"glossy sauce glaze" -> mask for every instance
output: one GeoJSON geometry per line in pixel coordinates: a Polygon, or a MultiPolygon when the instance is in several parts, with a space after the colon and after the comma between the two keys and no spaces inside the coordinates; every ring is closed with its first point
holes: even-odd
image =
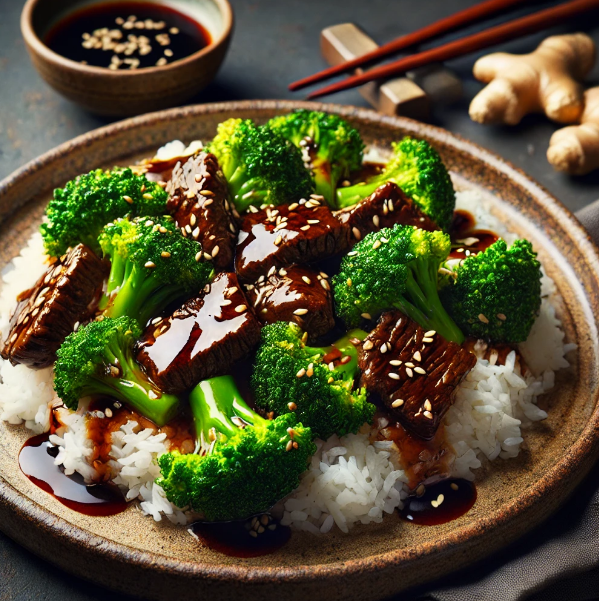
{"type": "Polygon", "coordinates": [[[463,259],[469,256],[483,251],[499,239],[498,235],[490,230],[474,228],[476,222],[474,217],[470,212],[463,210],[455,210],[451,229],[452,249],[449,256],[451,258],[463,259]]]}
{"type": "Polygon", "coordinates": [[[48,434],[42,434],[29,439],[22,448],[19,455],[19,464],[22,471],[35,485],[52,495],[64,505],[77,512],[96,517],[114,515],[120,513],[129,506],[116,486],[107,484],[86,485],[80,475],[68,476],[53,462],[59,450],[50,443],[48,434]]]}
{"type": "Polygon", "coordinates": [[[70,13],[53,27],[45,37],[45,42],[51,50],[71,60],[92,66],[109,68],[113,70],[133,69],[162,66],[195,53],[211,43],[210,35],[201,24],[188,16],[162,3],[146,2],[107,2],[93,4],[70,13]]]}
{"type": "Polygon", "coordinates": [[[233,557],[250,558],[271,554],[283,547],[289,540],[291,536],[291,531],[289,527],[278,524],[265,514],[246,521],[220,522],[196,522],[191,526],[191,530],[198,538],[201,543],[213,550],[233,557]]]}

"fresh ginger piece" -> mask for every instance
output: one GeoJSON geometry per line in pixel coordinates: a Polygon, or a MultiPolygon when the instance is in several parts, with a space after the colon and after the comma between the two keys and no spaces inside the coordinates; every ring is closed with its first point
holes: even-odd
{"type": "Polygon", "coordinates": [[[584,93],[585,107],[578,125],[568,126],[557,131],[552,135],[547,152],[547,159],[555,169],[574,175],[583,175],[599,168],[599,86],[588,90],[584,93]]]}
{"type": "Polygon", "coordinates": [[[562,123],[573,123],[578,121],[584,109],[583,90],[579,83],[595,64],[595,44],[587,34],[577,33],[549,37],[542,42],[533,53],[525,55],[516,55],[505,53],[494,53],[481,58],[474,64],[473,73],[478,80],[489,84],[471,101],[469,113],[473,120],[483,124],[500,123],[515,125],[527,114],[541,112],[552,120],[562,123]]]}

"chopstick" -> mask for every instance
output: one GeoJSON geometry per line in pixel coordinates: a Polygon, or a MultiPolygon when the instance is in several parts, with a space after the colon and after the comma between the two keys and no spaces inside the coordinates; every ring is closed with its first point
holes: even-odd
{"type": "Polygon", "coordinates": [[[512,21],[423,52],[408,56],[386,65],[369,70],[362,74],[356,75],[317,90],[309,94],[306,98],[311,99],[349,89],[377,79],[383,79],[402,74],[409,70],[435,62],[448,60],[503,42],[547,28],[560,23],[569,18],[599,8],[599,0],[573,0],[566,3],[512,21]]]}
{"type": "Polygon", "coordinates": [[[410,33],[379,47],[373,51],[341,64],[326,69],[290,84],[289,89],[294,91],[339,74],[352,70],[393,53],[428,40],[450,31],[458,28],[515,5],[529,3],[522,0],[487,0],[474,6],[458,12],[446,18],[437,21],[416,31],[410,33]]]}

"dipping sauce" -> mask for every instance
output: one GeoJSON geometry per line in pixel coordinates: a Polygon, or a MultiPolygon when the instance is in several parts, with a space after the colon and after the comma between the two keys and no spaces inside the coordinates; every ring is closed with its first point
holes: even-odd
{"type": "Polygon", "coordinates": [[[463,259],[469,256],[484,251],[500,238],[496,233],[489,230],[479,229],[474,229],[475,219],[473,215],[467,211],[463,210],[455,210],[451,228],[452,249],[449,256],[451,258],[463,259]]]}
{"type": "Polygon", "coordinates": [[[197,22],[190,17],[170,7],[149,2],[107,2],[92,5],[70,13],[50,30],[44,41],[51,50],[71,60],[92,66],[108,68],[112,70],[134,69],[161,66],[194,54],[211,43],[210,34],[197,22]]]}
{"type": "Polygon", "coordinates": [[[24,474],[36,485],[53,496],[64,505],[71,509],[90,516],[108,516],[120,513],[129,506],[116,486],[107,484],[86,485],[80,475],[66,476],[59,466],[53,463],[59,449],[50,443],[48,434],[42,434],[29,439],[22,448],[19,455],[19,465],[24,474]]]}
{"type": "Polygon", "coordinates": [[[233,557],[248,558],[269,555],[282,547],[290,540],[291,532],[289,527],[278,524],[265,514],[247,521],[217,522],[196,522],[192,524],[191,529],[201,542],[209,548],[216,551],[233,557]]]}
{"type": "Polygon", "coordinates": [[[463,479],[443,479],[431,485],[423,484],[424,490],[420,496],[413,494],[404,501],[404,508],[399,512],[402,518],[410,522],[421,525],[439,525],[457,519],[471,509],[475,502],[477,497],[475,485],[471,482],[463,479]]]}

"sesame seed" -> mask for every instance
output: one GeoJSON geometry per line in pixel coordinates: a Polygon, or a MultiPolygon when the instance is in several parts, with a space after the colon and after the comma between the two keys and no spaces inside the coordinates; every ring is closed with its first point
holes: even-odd
{"type": "Polygon", "coordinates": [[[321,285],[325,290],[330,291],[330,286],[328,282],[324,279],[323,279],[319,281],[321,285]]]}
{"type": "Polygon", "coordinates": [[[130,196],[124,195],[123,198],[127,203],[132,204],[133,204],[134,201],[133,200],[130,196]]]}
{"type": "Polygon", "coordinates": [[[430,402],[427,398],[424,403],[424,409],[427,411],[431,411],[432,409],[431,403],[430,402]]]}
{"type": "Polygon", "coordinates": [[[190,234],[192,233],[192,229],[190,225],[188,224],[184,227],[186,233],[190,234]]]}
{"type": "Polygon", "coordinates": [[[425,337],[422,339],[423,343],[429,343],[433,342],[433,338],[427,337],[425,337]]]}
{"type": "Polygon", "coordinates": [[[501,313],[498,313],[497,316],[497,318],[505,322],[506,318],[505,314],[501,313]]]}
{"type": "Polygon", "coordinates": [[[404,400],[402,399],[398,399],[394,401],[393,401],[391,406],[394,408],[397,408],[403,405],[404,404],[404,400]]]}
{"type": "Polygon", "coordinates": [[[334,377],[330,376],[326,382],[330,384],[334,382],[334,377]]]}
{"type": "Polygon", "coordinates": [[[230,299],[226,299],[222,301],[220,306],[223,307],[223,306],[227,306],[232,304],[232,301],[230,299]]]}
{"type": "Polygon", "coordinates": [[[213,249],[211,254],[212,258],[214,258],[218,255],[219,251],[219,247],[217,244],[213,249]]]}
{"type": "Polygon", "coordinates": [[[313,363],[310,363],[306,372],[306,375],[311,378],[314,372],[313,367],[313,363]]]}
{"type": "Polygon", "coordinates": [[[155,264],[151,261],[147,261],[144,266],[147,268],[154,268],[155,266],[155,264]]]}
{"type": "Polygon", "coordinates": [[[434,330],[430,330],[426,332],[425,332],[424,336],[427,337],[431,337],[435,335],[436,333],[436,331],[434,330]]]}
{"type": "Polygon", "coordinates": [[[363,345],[363,349],[365,350],[369,350],[373,348],[374,344],[373,344],[372,340],[366,340],[363,345]]]}
{"type": "Polygon", "coordinates": [[[212,258],[211,254],[210,254],[206,252],[204,252],[203,255],[206,260],[211,260],[212,258]]]}
{"type": "Polygon", "coordinates": [[[401,360],[391,360],[389,361],[390,365],[395,366],[399,366],[403,363],[402,362],[401,360]]]}
{"type": "Polygon", "coordinates": [[[288,406],[289,410],[294,411],[296,408],[297,410],[297,405],[293,402],[289,402],[287,406],[288,406]]]}
{"type": "Polygon", "coordinates": [[[279,275],[284,277],[285,276],[287,275],[287,271],[283,268],[282,267],[279,271],[279,275]]]}
{"type": "Polygon", "coordinates": [[[311,283],[311,282],[310,278],[306,276],[302,276],[302,280],[307,284],[310,285],[311,283]]]}
{"type": "Polygon", "coordinates": [[[483,314],[482,313],[478,315],[478,319],[482,322],[486,324],[490,323],[489,322],[488,318],[483,314]]]}
{"type": "Polygon", "coordinates": [[[276,269],[275,265],[274,267],[273,265],[269,270],[267,275],[270,277],[271,276],[275,273],[276,269]]]}
{"type": "Polygon", "coordinates": [[[356,227],[354,226],[352,229],[353,236],[358,240],[362,239],[361,238],[361,235],[360,230],[356,227]]]}
{"type": "Polygon", "coordinates": [[[144,193],[143,196],[143,198],[149,200],[153,199],[153,195],[149,193],[144,193]]]}
{"type": "Polygon", "coordinates": [[[373,244],[372,248],[375,250],[379,248],[381,246],[381,242],[380,240],[376,240],[373,244]]]}
{"type": "Polygon", "coordinates": [[[388,345],[387,343],[383,343],[380,348],[380,352],[383,354],[385,354],[389,349],[388,345]]]}
{"type": "Polygon", "coordinates": [[[299,377],[303,377],[306,373],[306,371],[304,367],[297,372],[296,377],[301,378],[299,377]]]}
{"type": "Polygon", "coordinates": [[[392,372],[391,371],[388,375],[391,379],[397,380],[401,379],[400,378],[399,374],[392,372]]]}
{"type": "Polygon", "coordinates": [[[247,306],[244,304],[242,304],[235,307],[235,311],[238,313],[242,313],[247,310],[247,306]]]}
{"type": "Polygon", "coordinates": [[[406,370],[406,374],[411,378],[413,377],[413,373],[411,368],[407,367],[406,370]]]}
{"type": "Polygon", "coordinates": [[[453,490],[456,491],[460,488],[459,487],[455,482],[453,483],[450,484],[450,485],[453,490]]]}
{"type": "Polygon", "coordinates": [[[290,440],[287,442],[286,449],[284,450],[289,451],[293,448],[293,442],[294,441],[290,440]]]}
{"type": "Polygon", "coordinates": [[[422,496],[426,490],[424,484],[420,484],[416,490],[417,497],[418,496],[422,496]]]}
{"type": "Polygon", "coordinates": [[[304,308],[299,308],[301,309],[297,309],[293,312],[294,314],[299,316],[304,315],[308,313],[308,310],[304,308]]]}
{"type": "Polygon", "coordinates": [[[414,352],[413,357],[414,360],[420,362],[421,360],[421,354],[419,351],[415,351],[417,352],[414,352]]]}
{"type": "Polygon", "coordinates": [[[320,220],[316,219],[309,219],[308,218],[307,223],[313,225],[320,223],[320,220]]]}
{"type": "Polygon", "coordinates": [[[407,362],[406,361],[405,366],[410,368],[414,368],[414,364],[411,362],[407,362]]]}
{"type": "Polygon", "coordinates": [[[258,536],[258,533],[256,531],[252,530],[250,530],[249,535],[255,538],[259,537],[258,536]]]}
{"type": "Polygon", "coordinates": [[[289,210],[290,212],[298,208],[299,204],[295,202],[291,204],[290,204],[288,208],[288,212],[289,210]]]}
{"type": "Polygon", "coordinates": [[[348,278],[346,281],[348,287],[351,287],[352,286],[352,282],[351,278],[348,278]]]}
{"type": "Polygon", "coordinates": [[[195,226],[196,224],[197,219],[195,214],[192,213],[190,217],[190,222],[191,226],[195,226]]]}
{"type": "Polygon", "coordinates": [[[201,260],[202,256],[202,251],[198,251],[200,252],[196,253],[195,258],[196,262],[199,262],[201,260]]]}
{"type": "Polygon", "coordinates": [[[392,212],[394,211],[393,201],[390,199],[389,198],[388,205],[389,211],[392,212]]]}
{"type": "Polygon", "coordinates": [[[159,228],[159,232],[164,234],[165,232],[166,234],[168,230],[163,226],[160,226],[159,228]]]}
{"type": "Polygon", "coordinates": [[[14,343],[16,340],[18,336],[18,332],[14,332],[11,337],[10,339],[10,343],[14,343]]]}
{"type": "Polygon", "coordinates": [[[372,219],[374,226],[378,228],[380,222],[379,217],[378,215],[374,215],[372,219]]]}
{"type": "Polygon", "coordinates": [[[227,296],[231,296],[232,295],[236,292],[237,292],[238,288],[237,286],[233,286],[227,290],[227,296]]]}
{"type": "Polygon", "coordinates": [[[299,230],[306,231],[310,229],[310,225],[306,225],[299,228],[301,229],[299,230]]]}
{"type": "Polygon", "coordinates": [[[347,253],[347,256],[354,256],[358,254],[357,251],[351,251],[347,253]]]}
{"type": "Polygon", "coordinates": [[[320,201],[324,200],[324,196],[322,195],[312,193],[311,195],[310,193],[310,198],[314,200],[320,201]]]}
{"type": "Polygon", "coordinates": [[[171,257],[171,253],[167,251],[162,251],[161,253],[161,257],[166,258],[167,258],[171,257]]]}
{"type": "Polygon", "coordinates": [[[371,320],[372,318],[370,314],[368,313],[363,313],[362,312],[361,317],[367,320],[371,320]]]}
{"type": "Polygon", "coordinates": [[[414,368],[414,371],[419,374],[424,375],[426,374],[426,372],[422,367],[418,366],[414,368]]]}

